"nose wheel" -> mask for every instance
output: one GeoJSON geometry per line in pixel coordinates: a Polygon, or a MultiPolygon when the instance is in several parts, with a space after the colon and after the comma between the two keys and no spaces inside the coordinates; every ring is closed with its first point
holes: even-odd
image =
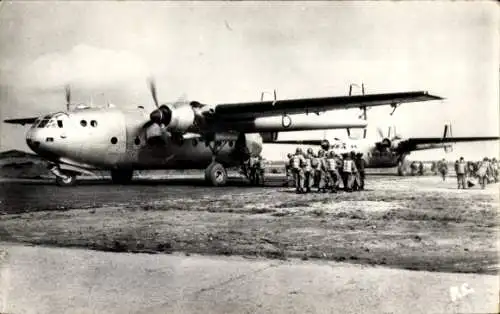
{"type": "Polygon", "coordinates": [[[213,162],[206,168],[205,173],[205,180],[210,184],[214,186],[222,186],[226,184],[227,180],[227,172],[223,165],[217,162],[213,162]]]}
{"type": "Polygon", "coordinates": [[[49,170],[54,174],[56,178],[55,180],[57,185],[60,186],[72,186],[76,184],[76,179],[77,173],[68,171],[62,170],[56,165],[49,165],[49,170]]]}
{"type": "Polygon", "coordinates": [[[56,176],[56,184],[59,186],[72,186],[76,184],[76,174],[70,173],[62,173],[62,175],[60,176],[56,176]]]}

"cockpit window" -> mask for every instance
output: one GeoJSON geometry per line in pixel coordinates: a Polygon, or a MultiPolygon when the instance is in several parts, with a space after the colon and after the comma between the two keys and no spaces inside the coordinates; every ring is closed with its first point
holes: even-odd
{"type": "Polygon", "coordinates": [[[57,126],[56,120],[54,119],[50,119],[47,124],[46,127],[47,128],[56,128],[57,126]]]}
{"type": "Polygon", "coordinates": [[[43,128],[46,127],[46,126],[50,120],[48,117],[44,117],[38,125],[37,127],[39,128],[43,128]]]}
{"type": "Polygon", "coordinates": [[[56,127],[62,128],[63,126],[63,121],[67,114],[63,113],[57,113],[48,115],[45,116],[40,118],[34,123],[34,127],[41,128],[58,128],[56,127]]]}

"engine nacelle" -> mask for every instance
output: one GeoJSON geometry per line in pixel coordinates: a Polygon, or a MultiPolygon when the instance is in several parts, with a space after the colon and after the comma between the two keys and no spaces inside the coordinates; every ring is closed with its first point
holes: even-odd
{"type": "Polygon", "coordinates": [[[189,128],[193,126],[195,119],[195,114],[191,106],[180,106],[176,108],[169,108],[171,111],[171,117],[170,122],[166,124],[167,130],[175,132],[186,132],[189,128]]]}

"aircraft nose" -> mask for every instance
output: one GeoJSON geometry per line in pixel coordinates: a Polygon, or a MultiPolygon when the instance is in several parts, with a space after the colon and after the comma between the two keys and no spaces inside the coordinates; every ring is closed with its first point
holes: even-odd
{"type": "Polygon", "coordinates": [[[41,142],[40,137],[37,131],[33,129],[29,131],[26,137],[26,142],[29,148],[35,152],[38,152],[41,142]]]}
{"type": "Polygon", "coordinates": [[[27,138],[26,141],[27,144],[30,149],[36,152],[40,145],[40,143],[39,141],[35,141],[30,138],[27,138]]]}

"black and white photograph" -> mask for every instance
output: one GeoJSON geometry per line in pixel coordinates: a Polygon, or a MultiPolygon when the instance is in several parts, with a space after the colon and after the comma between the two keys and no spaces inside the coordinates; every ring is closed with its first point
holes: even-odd
{"type": "Polygon", "coordinates": [[[500,73],[499,6],[492,1],[0,1],[0,314],[39,313],[235,313],[437,313],[498,313],[500,309],[499,252],[500,73]]]}

